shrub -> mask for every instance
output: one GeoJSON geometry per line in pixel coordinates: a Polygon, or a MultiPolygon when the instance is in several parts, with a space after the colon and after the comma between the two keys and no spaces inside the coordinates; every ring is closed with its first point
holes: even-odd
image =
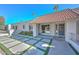
{"type": "Polygon", "coordinates": [[[18,34],[26,35],[31,36],[32,36],[32,31],[26,32],[28,31],[23,31],[18,34]]]}

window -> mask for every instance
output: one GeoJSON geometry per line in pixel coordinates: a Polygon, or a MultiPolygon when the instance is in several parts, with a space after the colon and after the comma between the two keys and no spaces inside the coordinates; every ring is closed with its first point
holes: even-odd
{"type": "Polygon", "coordinates": [[[14,29],[17,30],[17,26],[14,26],[14,29]]]}
{"type": "Polygon", "coordinates": [[[29,25],[29,30],[32,31],[32,27],[33,26],[29,25]]]}
{"type": "Polygon", "coordinates": [[[14,26],[12,26],[12,29],[14,29],[14,26]]]}
{"type": "Polygon", "coordinates": [[[48,25],[42,25],[42,33],[50,33],[50,26],[48,25]]]}
{"type": "Polygon", "coordinates": [[[16,29],[17,31],[17,27],[16,25],[16,29]]]}
{"type": "Polygon", "coordinates": [[[25,29],[25,25],[23,25],[23,29],[25,29]]]}

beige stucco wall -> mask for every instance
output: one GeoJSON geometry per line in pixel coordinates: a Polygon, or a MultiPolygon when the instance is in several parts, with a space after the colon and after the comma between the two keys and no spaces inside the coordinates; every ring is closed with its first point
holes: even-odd
{"type": "Polygon", "coordinates": [[[51,35],[53,35],[54,37],[55,33],[55,23],[51,23],[50,26],[50,31],[51,35]]]}
{"type": "Polygon", "coordinates": [[[77,19],[72,20],[74,21],[67,21],[66,24],[66,29],[65,40],[73,46],[77,51],[78,53],[79,51],[79,45],[77,44],[79,39],[79,36],[77,36],[79,33],[79,20],[77,19]],[[72,37],[71,34],[70,33],[72,33],[72,37]],[[71,40],[71,38],[72,38],[72,39],[71,40]]]}
{"type": "Polygon", "coordinates": [[[29,31],[29,22],[20,22],[22,23],[18,23],[11,25],[13,26],[17,26],[17,30],[24,31],[29,31]],[[25,28],[23,30],[23,26],[24,24],[25,28]]]}
{"type": "Polygon", "coordinates": [[[56,36],[60,36],[55,33],[56,31],[56,24],[65,24],[65,22],[53,22],[55,23],[50,23],[50,29],[51,33],[50,31],[51,35],[56,36]]]}
{"type": "Polygon", "coordinates": [[[41,34],[46,35],[50,35],[55,36],[56,35],[55,32],[56,28],[55,27],[56,24],[64,24],[66,22],[53,22],[49,23],[46,23],[40,24],[39,30],[40,29],[39,31],[41,34]],[[41,26],[41,25],[45,25],[48,24],[50,25],[50,33],[49,34],[43,33],[42,33],[41,26]]]}

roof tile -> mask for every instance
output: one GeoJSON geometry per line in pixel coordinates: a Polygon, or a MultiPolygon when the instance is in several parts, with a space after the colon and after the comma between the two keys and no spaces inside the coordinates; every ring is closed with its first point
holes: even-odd
{"type": "Polygon", "coordinates": [[[74,12],[70,9],[66,9],[60,12],[54,12],[56,13],[49,14],[42,16],[35,20],[31,21],[31,23],[42,23],[53,22],[60,21],[71,20],[75,18],[79,17],[79,14],[78,14],[74,12]]]}

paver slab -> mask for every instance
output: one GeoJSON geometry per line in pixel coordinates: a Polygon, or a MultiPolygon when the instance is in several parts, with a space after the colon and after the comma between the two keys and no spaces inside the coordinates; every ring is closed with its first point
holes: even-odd
{"type": "Polygon", "coordinates": [[[31,40],[27,38],[22,38],[24,39],[19,39],[24,42],[25,41],[31,40]]]}
{"type": "Polygon", "coordinates": [[[14,36],[14,38],[18,39],[22,39],[24,37],[18,36],[14,36]]]}
{"type": "Polygon", "coordinates": [[[40,41],[43,41],[49,43],[50,41],[50,39],[43,39],[40,41]]]}
{"type": "Polygon", "coordinates": [[[19,41],[13,41],[13,42],[5,44],[4,45],[8,48],[9,48],[18,44],[22,42],[19,41]]]}
{"type": "Polygon", "coordinates": [[[2,42],[8,40],[10,39],[3,39],[1,40],[0,38],[0,42],[2,42]]]}
{"type": "Polygon", "coordinates": [[[31,47],[29,50],[24,53],[24,55],[43,55],[44,53],[44,51],[42,51],[34,47],[35,48],[31,47]]]}
{"type": "Polygon", "coordinates": [[[0,41],[4,40],[8,40],[10,38],[2,37],[4,38],[0,37],[0,41]]]}
{"type": "Polygon", "coordinates": [[[41,40],[41,38],[36,37],[32,39],[38,40],[41,40]]]}
{"type": "Polygon", "coordinates": [[[33,44],[37,42],[36,40],[30,40],[28,41],[24,41],[28,44],[33,44]]]}
{"type": "Polygon", "coordinates": [[[2,41],[1,43],[5,44],[3,43],[9,43],[17,40],[9,39],[11,40],[2,41]]]}
{"type": "Polygon", "coordinates": [[[21,44],[20,44],[14,47],[10,48],[11,51],[15,54],[19,53],[25,50],[30,47],[30,45],[23,43],[21,44]]]}
{"type": "Polygon", "coordinates": [[[46,50],[48,48],[43,45],[47,44],[48,43],[41,42],[37,42],[39,43],[35,44],[35,46],[41,49],[46,50]]]}

